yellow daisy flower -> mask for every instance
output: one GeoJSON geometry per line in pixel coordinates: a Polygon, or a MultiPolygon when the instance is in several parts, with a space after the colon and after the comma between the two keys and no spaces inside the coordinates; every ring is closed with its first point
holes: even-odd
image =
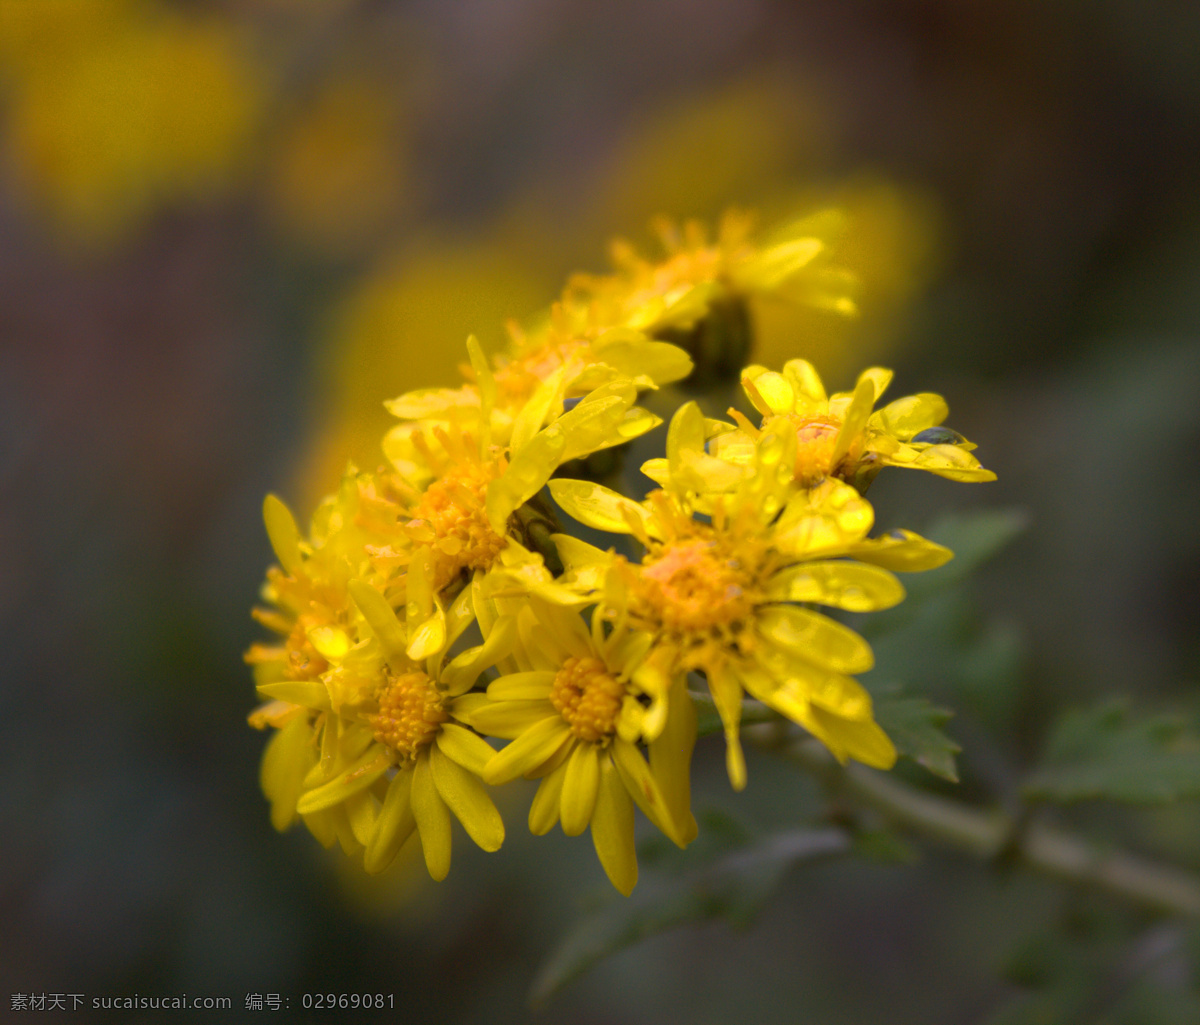
{"type": "Polygon", "coordinates": [[[641,390],[652,389],[684,379],[692,372],[693,364],[687,353],[676,345],[652,339],[641,330],[593,322],[590,307],[557,301],[538,325],[528,331],[513,321],[508,326],[510,341],[505,353],[496,357],[497,406],[503,410],[519,411],[538,393],[552,389],[557,402],[578,397],[599,386],[624,378],[641,390]]]}
{"type": "MultiPolygon", "coordinates": [[[[263,780],[275,807],[294,799],[294,811],[327,847],[337,840],[348,853],[362,852],[368,872],[382,871],[414,833],[419,836],[430,876],[440,881],[449,871],[451,848],[450,815],[459,819],[469,835],[483,850],[496,851],[504,839],[503,823],[478,775],[494,750],[458,720],[457,704],[483,671],[503,657],[513,638],[512,619],[497,621],[486,642],[446,662],[447,649],[473,620],[470,592],[464,592],[450,610],[447,646],[417,665],[406,657],[407,634],[385,597],[371,585],[358,578],[348,585],[357,619],[348,632],[353,645],[317,680],[260,684],[259,693],[285,706],[278,711],[260,710],[251,722],[266,724],[274,714],[283,724],[264,757],[263,780]]],[[[277,824],[286,818],[281,809],[277,824]]]]}
{"type": "Polygon", "coordinates": [[[610,250],[616,273],[612,275],[574,275],[563,298],[570,304],[589,307],[594,321],[641,330],[660,338],[664,331],[691,329],[716,306],[741,303],[752,294],[803,294],[806,301],[818,302],[844,313],[854,313],[846,276],[823,267],[819,259],[828,247],[814,232],[812,221],[799,221],[780,232],[768,244],[755,244],[751,239],[754,218],[744,212],[731,210],[722,217],[715,240],[710,241],[701,222],[689,220],[681,228],[667,218],[656,219],[652,225],[667,256],[657,262],[644,259],[629,242],[616,240],[610,250]],[[804,288],[798,279],[807,279],[808,288],[804,288]]]}
{"type": "Polygon", "coordinates": [[[651,635],[629,629],[627,620],[617,621],[608,632],[602,617],[593,610],[590,632],[577,612],[534,599],[524,605],[517,619],[516,671],[492,681],[485,694],[466,698],[465,717],[481,733],[512,741],[483,766],[483,780],[497,785],[522,775],[542,779],[530,810],[529,825],[535,835],[547,833],[559,820],[566,835],[577,836],[590,826],[597,855],[614,887],[627,896],[637,882],[633,804],[681,848],[696,837],[696,825],[690,811],[689,762],[696,735],[696,716],[681,673],[665,691],[645,691],[638,683],[638,672],[652,643],[651,635]]]}
{"type": "MultiPolygon", "coordinates": [[[[522,430],[527,437],[592,391],[608,384],[630,384],[636,392],[683,380],[692,370],[692,361],[684,350],[631,329],[592,325],[577,309],[573,314],[557,302],[543,323],[528,333],[513,321],[508,326],[511,341],[506,352],[494,357],[492,370],[473,337],[467,341],[472,362],[463,368],[472,382],[456,388],[429,388],[410,391],[384,404],[398,419],[419,422],[423,427],[470,424],[476,432],[486,404],[489,434],[495,444],[510,444],[514,430],[522,430]]],[[[402,437],[411,428],[402,427],[392,433],[402,437]]]]}
{"type": "MultiPolygon", "coordinates": [[[[574,541],[562,545],[570,583],[596,585],[600,576],[586,567],[612,563],[620,574],[606,574],[600,598],[606,617],[623,617],[655,638],[641,678],[656,670],[669,677],[679,671],[703,671],[725,728],[728,774],[736,790],[745,786],[746,772],[738,734],[743,690],[811,731],[841,760],[851,758],[886,769],[896,761],[895,747],[873,720],[870,697],[851,675],[871,669],[873,658],[867,642],[842,624],[801,605],[811,603],[858,612],[884,609],[902,601],[904,590],[890,571],[864,558],[900,569],[924,569],[945,561],[951,553],[914,535],[877,542],[865,538],[874,520],[871,506],[850,487],[831,478],[814,490],[797,490],[791,480],[798,442],[794,431],[780,424],[765,431],[756,446],[750,474],[727,493],[708,496],[702,505],[686,490],[653,493],[641,504],[592,483],[562,479],[551,482],[552,496],[567,513],[591,527],[634,535],[647,550],[639,565],[574,541]]],[[[702,431],[699,410],[690,403],[677,413],[671,429],[676,436],[702,431]]]]}
{"type": "MultiPolygon", "coordinates": [[[[810,362],[797,358],[786,363],[781,374],[759,366],[746,367],[741,381],[749,399],[763,417],[762,428],[781,420],[791,426],[798,440],[794,476],[797,483],[807,488],[830,476],[847,481],[863,493],[883,465],[916,468],[958,481],[994,481],[995,473],[982,467],[972,451],[976,446],[942,424],[949,411],[943,397],[929,392],[903,397],[876,411],[873,406],[893,378],[893,371],[873,366],[860,374],[854,391],[827,396],[819,376],[810,362]]],[[[717,436],[710,447],[718,457],[738,464],[749,462],[759,430],[734,409],[730,410],[741,430],[717,436]]]]}
{"type": "Polygon", "coordinates": [[[496,384],[477,344],[468,347],[480,382],[480,408],[474,434],[464,428],[400,424],[384,438],[384,451],[398,474],[397,491],[407,488],[410,496],[400,515],[394,543],[371,549],[378,571],[387,577],[386,593],[395,607],[405,606],[410,658],[419,659],[442,647],[444,638],[444,604],[470,576],[494,576],[493,589],[532,589],[549,596],[555,588],[539,554],[527,549],[529,521],[516,514],[539,492],[559,465],[642,435],[662,421],[634,405],[636,387],[628,380],[617,380],[595,389],[544,427],[552,406],[531,401],[516,419],[507,445],[493,444],[490,427],[496,395],[496,384]]]}

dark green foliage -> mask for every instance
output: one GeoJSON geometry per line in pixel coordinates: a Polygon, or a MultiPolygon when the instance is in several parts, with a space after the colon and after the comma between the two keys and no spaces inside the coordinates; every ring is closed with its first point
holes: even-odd
{"type": "MultiPolygon", "coordinates": [[[[536,1006],[545,1002],[597,962],[647,938],[687,924],[721,919],[738,928],[749,925],[776,889],[786,871],[794,865],[843,854],[852,848],[849,835],[838,829],[796,829],[753,838],[722,815],[722,821],[704,821],[697,846],[707,846],[707,853],[691,848],[686,859],[687,872],[642,879],[631,898],[613,897],[607,904],[579,918],[544,963],[532,985],[529,1001],[536,1006]]],[[[655,860],[653,851],[643,851],[643,861],[655,860]]]]}
{"type": "Polygon", "coordinates": [[[875,717],[880,726],[890,737],[901,755],[910,758],[938,777],[954,783],[958,782],[955,756],[962,748],[944,733],[941,727],[953,716],[951,712],[933,705],[926,698],[893,696],[883,698],[875,702],[875,717]]]}
{"type": "Polygon", "coordinates": [[[1025,792],[1029,797],[1064,802],[1102,798],[1145,803],[1200,797],[1200,733],[1195,722],[1181,716],[1159,713],[1132,713],[1125,702],[1117,700],[1065,714],[1050,735],[1042,765],[1025,781],[1025,792]]]}

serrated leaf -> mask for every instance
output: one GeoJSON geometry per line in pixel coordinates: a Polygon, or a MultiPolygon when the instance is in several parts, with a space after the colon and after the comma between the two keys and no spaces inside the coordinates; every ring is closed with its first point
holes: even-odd
{"type": "Polygon", "coordinates": [[[1044,763],[1027,779],[1024,790],[1029,797],[1065,802],[1102,798],[1139,803],[1158,803],[1184,798],[1200,798],[1200,731],[1181,717],[1165,714],[1132,714],[1123,702],[1118,701],[1064,714],[1051,735],[1046,748],[1044,763]]]}
{"type": "Polygon", "coordinates": [[[952,716],[951,712],[933,705],[923,697],[892,697],[876,701],[874,709],[875,719],[892,740],[900,754],[909,757],[935,775],[951,782],[958,782],[955,756],[962,748],[940,729],[952,716]]]}
{"type": "Polygon", "coordinates": [[[540,969],[531,987],[530,1004],[540,1006],[599,961],[647,938],[686,924],[720,918],[744,926],[760,910],[788,868],[795,864],[845,853],[853,846],[847,833],[836,829],[809,830],[797,829],[767,837],[725,856],[703,870],[654,885],[643,885],[631,898],[624,898],[578,920],[540,969]]]}

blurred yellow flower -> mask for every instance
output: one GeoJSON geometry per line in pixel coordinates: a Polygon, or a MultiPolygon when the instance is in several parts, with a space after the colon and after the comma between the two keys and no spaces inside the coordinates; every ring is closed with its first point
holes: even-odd
{"type": "Polygon", "coordinates": [[[239,171],[262,104],[263,84],[232,21],[213,16],[187,15],[157,2],[66,1],[7,5],[0,23],[0,47],[11,56],[7,129],[16,163],[34,200],[67,235],[91,243],[107,242],[136,227],[162,204],[206,198],[227,186],[239,171]]]}

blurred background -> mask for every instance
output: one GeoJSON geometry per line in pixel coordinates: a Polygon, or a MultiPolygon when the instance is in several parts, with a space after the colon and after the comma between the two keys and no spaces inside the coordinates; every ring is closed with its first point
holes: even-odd
{"type": "MultiPolygon", "coordinates": [[[[607,239],[623,234],[648,247],[652,215],[714,219],[731,204],[761,211],[763,222],[833,205],[847,213],[835,258],[860,278],[860,318],[771,306],[756,310],[760,362],[808,356],[836,389],[873,361],[898,368],[894,395],[937,390],[1000,482],[981,486],[881,477],[872,493],[882,526],[928,527],[950,509],[1021,508],[1027,532],[973,580],[953,629],[981,638],[983,655],[967,666],[943,650],[880,645],[880,665],[959,713],[947,729],[964,745],[960,797],[1002,802],[1037,755],[1053,714],[1106,695],[1129,695],[1140,707],[1195,710],[1200,658],[1200,402],[1200,7],[1185,4],[786,0],[325,0],[0,0],[0,615],[8,653],[0,682],[0,995],[28,993],[247,995],[316,992],[395,993],[394,1021],[973,1023],[1018,1021],[1046,963],[1125,966],[1154,924],[1130,909],[934,851],[795,869],[749,929],[716,923],[664,934],[603,963],[536,1013],[524,1003],[537,969],[579,915],[610,897],[588,839],[528,838],[520,788],[502,798],[510,839],[489,857],[458,836],[451,878],[439,887],[405,864],[376,881],[302,831],[275,834],[256,780],[264,737],[244,724],[256,698],[240,653],[259,635],[248,614],[271,554],[259,516],[264,493],[279,491],[304,520],[350,460],[373,467],[387,398],[411,387],[454,383],[468,331],[498,347],[505,321],[545,307],[572,270],[605,271],[607,239]]],[[[752,762],[750,790],[732,800],[717,737],[698,748],[696,805],[707,820],[769,831],[823,814],[814,786],[763,757],[752,762]]],[[[1143,853],[1200,869],[1196,803],[1142,811],[1087,807],[1062,813],[1072,826],[1143,853]]],[[[1167,959],[1124,986],[1119,1019],[1102,1008],[1077,1021],[1196,1022],[1195,968],[1167,959]]],[[[647,854],[642,886],[663,872],[647,854]]]]}

